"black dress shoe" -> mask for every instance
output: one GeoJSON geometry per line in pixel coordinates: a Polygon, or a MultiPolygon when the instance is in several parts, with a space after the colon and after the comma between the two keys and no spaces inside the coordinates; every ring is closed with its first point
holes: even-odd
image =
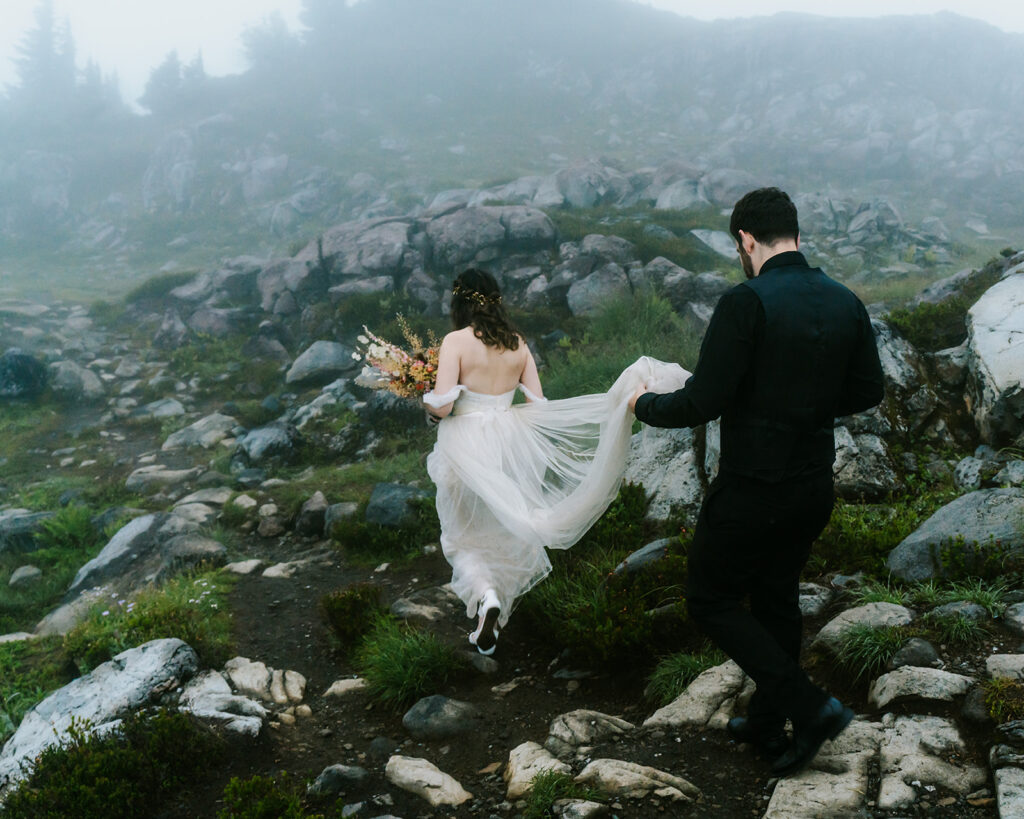
{"type": "Polygon", "coordinates": [[[782,728],[766,728],[753,724],[746,717],[734,717],[727,722],[727,730],[731,737],[738,742],[751,744],[765,755],[773,759],[781,755],[787,748],[789,744],[788,738],[782,728]]]}
{"type": "Polygon", "coordinates": [[[789,748],[772,765],[772,773],[777,776],[784,777],[798,772],[814,759],[825,740],[835,739],[855,717],[853,711],[845,706],[834,697],[829,697],[810,721],[800,726],[794,725],[793,740],[789,748]]]}

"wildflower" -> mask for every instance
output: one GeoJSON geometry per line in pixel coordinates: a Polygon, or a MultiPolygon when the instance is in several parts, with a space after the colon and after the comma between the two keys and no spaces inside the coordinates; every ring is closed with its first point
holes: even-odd
{"type": "Polygon", "coordinates": [[[111,613],[110,612],[109,610],[105,610],[102,612],[102,616],[106,617],[107,616],[111,613]]]}

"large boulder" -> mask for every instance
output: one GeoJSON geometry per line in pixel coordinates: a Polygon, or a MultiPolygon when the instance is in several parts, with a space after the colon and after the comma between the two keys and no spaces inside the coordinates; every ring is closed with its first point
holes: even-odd
{"type": "Polygon", "coordinates": [[[217,413],[213,413],[176,432],[169,435],[161,447],[165,451],[185,448],[200,447],[207,449],[214,446],[230,435],[231,431],[236,427],[238,422],[233,417],[217,413]]]}
{"type": "Polygon", "coordinates": [[[93,371],[85,368],[72,361],[63,360],[55,362],[50,365],[50,379],[51,387],[55,395],[67,402],[84,402],[89,403],[101,400],[106,394],[101,380],[93,371]]]}
{"type": "Polygon", "coordinates": [[[0,398],[30,398],[39,395],[46,386],[48,375],[47,369],[39,360],[17,348],[10,348],[0,358],[0,398]]]}
{"type": "Polygon", "coordinates": [[[315,342],[296,358],[286,375],[286,384],[326,384],[353,372],[359,368],[359,363],[353,359],[353,350],[337,342],[322,340],[315,342]]]}
{"type": "Polygon", "coordinates": [[[90,731],[101,732],[116,721],[149,704],[155,695],[183,684],[197,672],[199,664],[195,651],[180,639],[168,638],[153,641],[126,651],[48,696],[27,713],[17,731],[0,751],[0,795],[24,777],[24,765],[29,765],[45,749],[68,739],[69,730],[75,725],[86,725],[90,731]]]}
{"type": "Polygon", "coordinates": [[[915,581],[944,576],[949,568],[964,564],[969,568],[989,558],[998,559],[1004,551],[1016,551],[1024,547],[1024,489],[986,489],[968,493],[941,508],[890,552],[887,562],[890,573],[903,580],[915,581]]]}
{"type": "Polygon", "coordinates": [[[352,279],[386,275],[393,276],[404,270],[408,270],[407,257],[412,255],[412,225],[409,219],[380,218],[342,223],[326,231],[320,240],[311,243],[294,257],[296,262],[319,264],[321,252],[328,265],[332,284],[344,279],[352,279]]]}
{"type": "Polygon", "coordinates": [[[80,568],[72,582],[61,606],[46,616],[36,628],[38,634],[64,634],[81,619],[96,600],[89,591],[102,588],[105,594],[126,598],[143,588],[202,565],[223,565],[226,561],[226,549],[221,543],[199,534],[199,524],[188,516],[171,512],[150,514],[134,519],[115,533],[98,555],[80,568]]]}
{"type": "Polygon", "coordinates": [[[646,427],[632,437],[625,475],[627,481],[642,484],[651,498],[646,515],[653,520],[666,520],[676,511],[695,517],[703,497],[704,486],[702,480],[701,463],[696,450],[697,437],[691,429],[664,429],[646,427]]]}
{"type": "Polygon", "coordinates": [[[622,267],[614,262],[609,262],[582,279],[573,283],[568,290],[567,299],[571,312],[577,316],[594,316],[610,303],[627,297],[631,292],[629,279],[622,267]]]}
{"type": "Polygon", "coordinates": [[[898,478],[889,459],[884,441],[878,436],[866,433],[854,435],[844,426],[836,426],[835,430],[836,460],[833,467],[836,492],[842,498],[880,500],[898,487],[898,478]]]}
{"type": "Polygon", "coordinates": [[[44,531],[45,522],[53,516],[54,512],[33,512],[23,509],[5,509],[0,512],[0,554],[7,552],[31,552],[41,547],[36,537],[44,531]]]}
{"type": "Polygon", "coordinates": [[[882,407],[885,414],[900,431],[918,432],[927,426],[939,404],[938,397],[928,382],[925,363],[913,346],[892,331],[888,324],[873,318],[872,323],[885,383],[885,397],[882,407]]]}
{"type": "Polygon", "coordinates": [[[1010,270],[1003,280],[991,287],[969,310],[968,319],[970,357],[969,364],[968,390],[974,415],[983,439],[994,445],[1020,442],[1021,431],[1024,426],[1024,263],[1010,270]]]}

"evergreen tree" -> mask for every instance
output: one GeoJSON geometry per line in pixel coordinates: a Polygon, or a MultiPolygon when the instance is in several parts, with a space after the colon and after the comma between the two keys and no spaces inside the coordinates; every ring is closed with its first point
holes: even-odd
{"type": "Polygon", "coordinates": [[[76,83],[74,42],[67,21],[58,26],[54,16],[53,0],[41,0],[34,10],[36,26],[24,35],[18,46],[15,60],[19,83],[11,92],[11,99],[20,107],[42,112],[59,112],[67,108],[74,95],[76,83]]]}

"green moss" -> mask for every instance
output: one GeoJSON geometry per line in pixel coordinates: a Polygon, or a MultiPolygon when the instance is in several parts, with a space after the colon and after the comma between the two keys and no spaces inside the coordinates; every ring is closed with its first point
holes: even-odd
{"type": "Polygon", "coordinates": [[[377,584],[365,582],[355,584],[324,596],[320,601],[320,611],[345,650],[353,647],[369,633],[378,617],[385,612],[381,588],[377,584]]]}
{"type": "Polygon", "coordinates": [[[1000,724],[1010,721],[1024,719],[1024,682],[1015,679],[997,678],[984,681],[982,685],[985,693],[985,701],[989,713],[995,722],[1000,724]]]}

